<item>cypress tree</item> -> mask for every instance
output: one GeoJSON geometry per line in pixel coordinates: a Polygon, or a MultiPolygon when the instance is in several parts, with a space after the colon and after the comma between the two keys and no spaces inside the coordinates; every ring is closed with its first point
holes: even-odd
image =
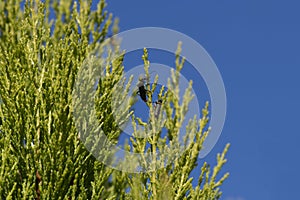
{"type": "MultiPolygon", "coordinates": [[[[207,125],[209,120],[208,103],[203,108],[200,121],[192,118],[186,128],[185,141],[184,151],[177,159],[169,159],[166,164],[163,155],[157,157],[156,151],[167,152],[170,158],[174,158],[180,153],[178,133],[192,97],[191,92],[192,82],[186,90],[182,103],[179,103],[178,96],[179,73],[185,62],[180,56],[180,44],[175,59],[176,67],[167,88],[175,92],[163,94],[162,89],[160,95],[163,100],[162,110],[167,114],[163,124],[155,123],[156,117],[152,104],[148,103],[150,111],[149,123],[144,123],[130,111],[130,107],[134,104],[134,100],[126,102],[122,115],[125,119],[133,119],[133,126],[137,127],[136,120],[150,137],[138,138],[140,131],[135,128],[133,136],[124,147],[127,151],[144,154],[153,153],[150,161],[144,162],[142,155],[137,162],[144,170],[139,173],[133,173],[117,170],[99,161],[98,157],[112,153],[104,149],[97,149],[97,145],[86,148],[90,143],[101,142],[101,137],[91,137],[78,130],[79,126],[74,120],[77,111],[83,109],[83,105],[73,99],[79,94],[75,91],[78,74],[83,73],[85,80],[93,79],[89,73],[84,74],[85,61],[103,44],[111,27],[114,33],[118,28],[114,25],[112,15],[105,10],[106,1],[100,0],[96,10],[91,10],[91,1],[79,0],[51,1],[27,0],[23,3],[19,0],[0,1],[0,92],[1,98],[0,115],[1,119],[0,130],[0,199],[219,199],[221,195],[220,186],[229,174],[216,178],[226,161],[225,157],[229,144],[225,147],[223,152],[217,156],[217,164],[212,168],[205,162],[198,159],[198,155],[209,132],[207,125]],[[191,173],[197,165],[202,165],[197,185],[193,187],[191,173]],[[157,126],[164,126],[168,134],[163,137],[157,126]]],[[[111,62],[110,57],[106,57],[105,75],[99,80],[95,100],[95,114],[98,125],[112,144],[116,144],[121,133],[111,107],[118,83],[124,83],[123,52],[116,48],[111,50],[118,56],[111,62]]],[[[144,49],[143,59],[146,73],[149,77],[149,62],[147,49],[144,49]]],[[[127,95],[129,85],[121,84],[121,88],[127,95]]],[[[129,168],[135,168],[137,163],[128,163],[129,168]]],[[[78,90],[84,93],[83,86],[78,86],[78,90]]],[[[131,159],[131,155],[127,154],[127,161],[131,159]]]]}

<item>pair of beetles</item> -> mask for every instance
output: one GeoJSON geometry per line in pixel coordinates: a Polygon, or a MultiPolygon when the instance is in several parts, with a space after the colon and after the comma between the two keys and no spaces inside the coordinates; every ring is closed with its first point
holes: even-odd
{"type": "MultiPolygon", "coordinates": [[[[139,82],[137,84],[138,89],[137,93],[146,104],[148,101],[147,96],[147,92],[151,92],[149,91],[145,88],[145,83],[147,79],[147,78],[140,77],[139,80],[139,82]]],[[[161,99],[158,100],[153,103],[155,103],[154,108],[154,114],[157,119],[159,115],[161,109],[162,101],[161,99]]]]}

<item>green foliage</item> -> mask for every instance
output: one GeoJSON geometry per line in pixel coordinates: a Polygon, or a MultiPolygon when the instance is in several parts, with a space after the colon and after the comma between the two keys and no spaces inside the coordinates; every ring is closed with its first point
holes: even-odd
{"type": "MultiPolygon", "coordinates": [[[[104,138],[96,136],[90,137],[79,131],[73,119],[77,109],[83,109],[84,105],[73,101],[76,78],[79,73],[84,73],[86,58],[93,58],[93,50],[99,48],[104,41],[112,22],[112,16],[105,11],[105,1],[101,0],[96,11],[91,11],[91,1],[81,0],[77,3],[71,0],[61,1],[51,1],[27,0],[24,9],[20,9],[20,0],[0,1],[0,91],[2,103],[0,107],[0,116],[2,120],[0,127],[0,199],[155,199],[218,199],[221,194],[219,187],[228,176],[228,173],[217,180],[217,175],[226,161],[225,156],[229,146],[217,157],[217,164],[211,171],[207,163],[203,163],[197,187],[192,186],[191,172],[199,162],[198,155],[209,130],[205,130],[208,120],[208,104],[203,108],[201,120],[191,119],[186,129],[183,153],[179,143],[179,135],[189,103],[193,97],[191,93],[192,83],[188,86],[181,105],[179,99],[179,73],[183,66],[185,60],[180,58],[180,44],[175,59],[176,70],[173,71],[168,84],[169,92],[164,95],[160,91],[160,96],[165,102],[162,107],[166,114],[166,120],[160,115],[161,124],[156,122],[152,105],[148,104],[150,111],[149,123],[145,123],[128,111],[134,103],[134,98],[122,105],[112,97],[121,89],[128,93],[129,84],[124,85],[123,68],[123,55],[117,47],[112,50],[118,57],[112,63],[109,55],[104,65],[100,66],[106,72],[99,82],[94,104],[96,109],[95,118],[108,139],[115,145],[121,132],[118,125],[122,119],[138,119],[146,131],[142,133],[135,127],[133,136],[145,134],[150,136],[144,138],[132,137],[129,144],[124,147],[130,152],[145,153],[140,155],[153,155],[148,162],[144,156],[134,162],[128,163],[128,167],[142,166],[146,173],[128,173],[115,170],[98,161],[95,156],[113,154],[106,149],[97,149],[97,145],[93,146],[91,152],[87,151],[86,145],[99,142],[104,138]],[[125,106],[122,113],[117,113],[122,117],[115,119],[112,101],[118,106],[125,106]],[[168,157],[156,157],[156,151],[167,152],[168,157]],[[160,127],[165,127],[168,133],[166,137],[162,137],[160,127]],[[55,11],[56,20],[50,20],[50,9],[55,11]]],[[[146,48],[143,57],[146,75],[149,76],[149,62],[146,48]]],[[[85,80],[93,80],[91,73],[86,73],[85,80]]],[[[112,25],[113,33],[118,31],[117,25],[112,25]]],[[[79,90],[88,97],[89,91],[79,90]]],[[[131,159],[131,155],[127,154],[127,161],[131,159]]],[[[137,126],[134,120],[132,125],[137,126]]]]}

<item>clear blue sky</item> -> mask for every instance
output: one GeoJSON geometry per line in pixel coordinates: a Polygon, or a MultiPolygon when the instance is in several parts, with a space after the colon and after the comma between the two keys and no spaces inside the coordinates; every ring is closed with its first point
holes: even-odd
{"type": "MultiPolygon", "coordinates": [[[[205,159],[212,163],[217,153],[221,151],[227,142],[232,143],[228,156],[228,162],[224,168],[223,172],[230,171],[230,176],[221,188],[223,192],[222,200],[266,200],[299,199],[300,163],[300,133],[299,129],[300,97],[299,89],[300,83],[300,22],[299,1],[293,0],[282,1],[274,0],[253,0],[243,1],[239,0],[181,1],[160,0],[144,1],[132,0],[126,1],[110,0],[107,9],[120,19],[120,31],[139,27],[152,26],[164,27],[176,30],[186,34],[198,41],[208,52],[214,60],[220,70],[225,84],[227,95],[227,118],[222,134],[216,146],[205,159]]],[[[193,175],[197,176],[196,171],[193,175]]]]}

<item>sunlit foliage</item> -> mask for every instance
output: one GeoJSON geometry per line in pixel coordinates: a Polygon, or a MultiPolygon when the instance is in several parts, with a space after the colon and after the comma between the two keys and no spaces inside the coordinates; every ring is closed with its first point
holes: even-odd
{"type": "MultiPolygon", "coordinates": [[[[112,15],[105,11],[105,0],[100,1],[96,10],[91,11],[91,1],[72,1],[28,0],[22,3],[17,0],[0,1],[0,90],[1,100],[0,115],[2,123],[0,127],[0,199],[168,199],[218,199],[221,194],[219,187],[229,174],[217,178],[222,165],[226,162],[225,155],[228,149],[228,144],[223,153],[217,156],[217,165],[211,170],[207,163],[198,159],[198,154],[209,131],[206,127],[208,122],[208,103],[203,109],[200,120],[192,119],[186,129],[186,139],[192,142],[186,143],[185,150],[180,157],[165,165],[154,155],[150,168],[139,161],[142,166],[148,169],[145,173],[128,173],[112,169],[96,159],[86,148],[74,123],[74,110],[77,105],[72,103],[73,93],[76,78],[85,60],[107,37],[110,28],[114,31],[119,30],[112,24],[112,15]],[[192,179],[189,175],[196,165],[202,165],[198,185],[193,188],[192,179]]],[[[132,138],[125,147],[130,152],[149,152],[149,144],[153,152],[166,150],[172,155],[178,155],[178,133],[187,110],[189,101],[193,98],[190,92],[192,85],[188,87],[181,105],[177,97],[179,80],[178,72],[182,69],[184,62],[180,57],[180,45],[175,60],[176,67],[167,87],[174,92],[163,96],[165,103],[163,107],[166,113],[166,118],[163,125],[168,133],[165,137],[161,137],[161,133],[154,128],[156,125],[151,104],[148,105],[151,111],[150,122],[143,125],[151,136],[146,138],[132,138]],[[171,141],[167,145],[166,140],[171,141]]],[[[116,84],[123,79],[123,54],[116,48],[112,50],[120,56],[111,63],[107,60],[105,76],[100,79],[95,100],[96,114],[100,127],[112,142],[116,143],[121,132],[115,122],[111,109],[112,95],[116,84]]],[[[146,74],[148,74],[149,62],[146,48],[143,57],[146,74]]],[[[135,101],[129,101],[127,110],[135,101]]],[[[136,129],[132,136],[140,134],[136,129]]]]}

